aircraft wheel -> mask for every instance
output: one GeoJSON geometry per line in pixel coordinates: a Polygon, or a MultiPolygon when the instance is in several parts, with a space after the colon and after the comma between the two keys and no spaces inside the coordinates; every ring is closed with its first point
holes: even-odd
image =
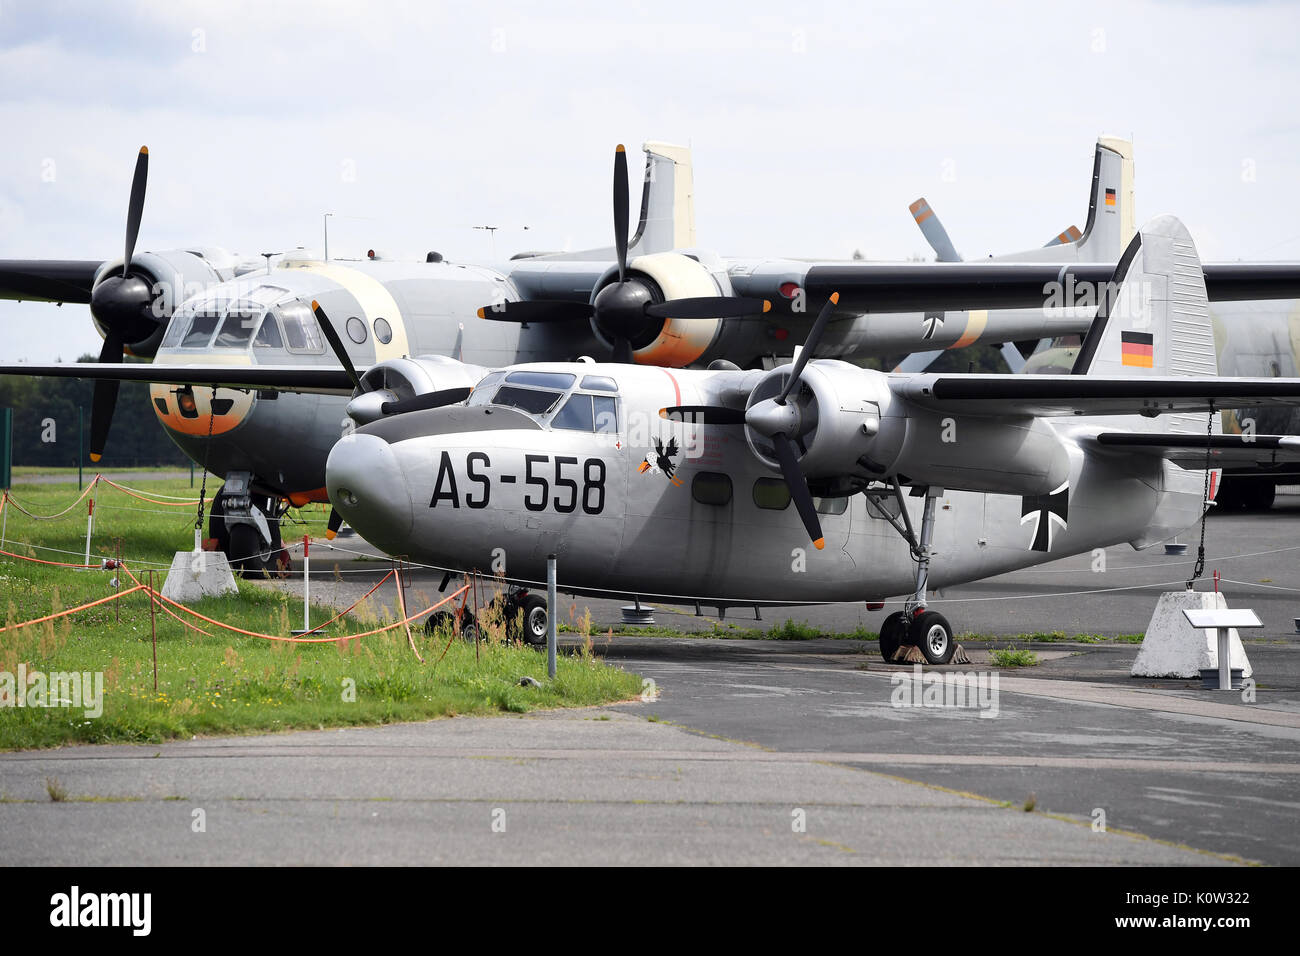
{"type": "Polygon", "coordinates": [[[461,616],[460,621],[460,636],[464,639],[471,642],[475,641],[479,638],[480,634],[478,622],[470,611],[465,610],[461,616]]]}
{"type": "Polygon", "coordinates": [[[229,543],[228,560],[231,568],[246,578],[265,576],[265,564],[262,553],[262,544],[260,536],[254,527],[240,523],[229,528],[229,543]]]}
{"type": "Polygon", "coordinates": [[[1255,479],[1245,487],[1245,505],[1247,510],[1254,511],[1266,511],[1272,508],[1275,500],[1276,492],[1276,487],[1271,480],[1255,479]]]}
{"type": "Polygon", "coordinates": [[[523,637],[531,646],[545,646],[547,642],[548,614],[546,600],[540,596],[531,594],[522,602],[523,618],[523,637]]]}
{"type": "Polygon", "coordinates": [[[440,610],[429,616],[424,623],[424,628],[427,634],[431,636],[441,629],[454,629],[454,619],[451,612],[444,610],[440,610]]]}
{"type": "Polygon", "coordinates": [[[933,665],[946,664],[950,662],[955,652],[955,643],[950,626],[942,615],[933,611],[927,611],[916,617],[911,626],[911,636],[916,646],[920,648],[927,662],[933,665]]]}
{"type": "Polygon", "coordinates": [[[879,635],[879,647],[881,655],[886,663],[892,663],[894,656],[907,634],[907,622],[905,613],[900,611],[889,614],[882,623],[879,635]]]}

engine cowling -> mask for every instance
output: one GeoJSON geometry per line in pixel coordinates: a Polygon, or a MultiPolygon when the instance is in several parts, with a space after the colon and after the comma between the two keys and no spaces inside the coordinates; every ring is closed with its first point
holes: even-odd
{"type": "Polygon", "coordinates": [[[799,452],[798,467],[810,483],[827,482],[846,493],[868,480],[902,476],[912,483],[981,492],[1030,495],[1052,493],[1069,475],[1069,456],[1052,426],[1032,416],[1014,419],[942,414],[914,405],[894,395],[886,374],[831,360],[809,362],[784,408],[769,401],[783,390],[788,369],[775,369],[758,382],[747,401],[746,437],[754,454],[769,467],[780,470],[769,434],[778,431],[789,435],[799,452]],[[780,416],[784,421],[762,421],[757,415],[780,416]]]}
{"type": "Polygon", "coordinates": [[[365,425],[384,417],[383,403],[406,401],[425,394],[453,388],[473,388],[488,371],[480,366],[467,364],[446,356],[428,355],[411,358],[387,359],[369,368],[361,377],[361,389],[355,392],[347,408],[347,414],[354,425],[365,425]]]}
{"type": "Polygon", "coordinates": [[[100,268],[92,288],[91,301],[92,319],[99,333],[106,338],[114,330],[129,354],[141,357],[154,357],[164,335],[170,318],[179,304],[210,286],[230,278],[204,255],[185,250],[166,250],[159,252],[138,253],[132,256],[130,275],[122,279],[122,258],[105,262],[100,268]]]}
{"type": "MultiPolygon", "coordinates": [[[[699,261],[681,253],[659,253],[633,258],[628,265],[628,278],[621,295],[629,300],[626,316],[621,308],[616,316],[608,309],[612,321],[620,321],[622,333],[631,343],[637,364],[683,367],[699,359],[715,341],[722,328],[722,319],[677,321],[635,314],[643,304],[669,302],[674,299],[731,295],[730,290],[722,287],[709,269],[699,261]]],[[[592,319],[593,332],[605,346],[612,348],[616,336],[601,326],[600,315],[592,319]]],[[[591,300],[593,304],[606,288],[617,283],[617,269],[611,269],[595,286],[591,300]]]]}

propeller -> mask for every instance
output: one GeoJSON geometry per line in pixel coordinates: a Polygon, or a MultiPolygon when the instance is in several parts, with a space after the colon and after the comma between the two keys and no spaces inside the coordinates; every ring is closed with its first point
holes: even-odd
{"type": "Polygon", "coordinates": [[[331,348],[351,380],[355,389],[361,390],[361,382],[353,364],[327,315],[317,301],[313,300],[310,306],[331,348]]]}
{"type": "Polygon", "coordinates": [[[327,523],[326,538],[331,541],[336,537],[343,522],[343,517],[335,508],[331,507],[327,523]]]}
{"type": "MultiPolygon", "coordinates": [[[[99,363],[119,363],[123,361],[127,345],[145,342],[161,331],[163,320],[153,312],[154,293],[149,279],[131,272],[131,263],[140,228],[146,191],[148,167],[148,147],[142,146],[137,157],[128,206],[122,274],[104,277],[91,291],[90,311],[104,334],[104,343],[99,356],[99,363]]],[[[94,463],[101,460],[114,413],[119,387],[118,381],[96,380],[92,405],[90,458],[94,463]]]]}
{"type": "Polygon", "coordinates": [[[962,258],[953,245],[944,227],[926,200],[923,196],[910,205],[909,209],[927,241],[936,254],[936,262],[961,262],[962,258]]]}
{"type": "Polygon", "coordinates": [[[798,350],[782,390],[774,397],[756,402],[744,410],[723,406],[675,406],[661,409],[660,416],[669,420],[718,425],[743,424],[771,441],[781,472],[801,520],[816,549],[824,549],[824,540],[813,496],[799,467],[795,441],[801,432],[803,423],[800,409],[788,399],[824,333],[839,298],[838,292],[832,293],[820,311],[802,348],[798,350]]]}
{"type": "Polygon", "coordinates": [[[764,299],[728,296],[707,296],[660,301],[662,293],[650,279],[628,271],[629,187],[625,147],[619,144],[615,151],[612,196],[617,279],[602,288],[591,303],[567,301],[519,301],[498,303],[478,309],[479,318],[520,323],[589,321],[600,336],[610,343],[613,362],[633,363],[636,348],[642,347],[658,337],[667,319],[686,321],[725,318],[743,318],[770,311],[771,303],[764,299]]]}

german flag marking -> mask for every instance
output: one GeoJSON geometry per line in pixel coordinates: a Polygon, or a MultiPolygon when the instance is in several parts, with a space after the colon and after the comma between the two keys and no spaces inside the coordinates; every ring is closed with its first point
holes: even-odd
{"type": "Polygon", "coordinates": [[[1153,334],[1129,331],[1123,331],[1121,335],[1121,357],[1122,365],[1135,367],[1154,368],[1154,358],[1153,334]]]}
{"type": "Polygon", "coordinates": [[[1116,190],[1112,188],[1107,188],[1105,191],[1105,202],[1106,206],[1115,206],[1116,202],[1116,190]]]}

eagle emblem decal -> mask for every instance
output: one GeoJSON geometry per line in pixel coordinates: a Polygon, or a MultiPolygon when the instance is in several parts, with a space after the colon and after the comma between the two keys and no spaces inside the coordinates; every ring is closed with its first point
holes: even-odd
{"type": "Polygon", "coordinates": [[[681,478],[675,475],[678,466],[672,459],[679,454],[679,448],[675,437],[669,437],[666,447],[661,439],[656,438],[654,442],[654,451],[646,455],[642,462],[637,468],[638,473],[662,473],[675,486],[679,486],[683,483],[681,478]]]}

